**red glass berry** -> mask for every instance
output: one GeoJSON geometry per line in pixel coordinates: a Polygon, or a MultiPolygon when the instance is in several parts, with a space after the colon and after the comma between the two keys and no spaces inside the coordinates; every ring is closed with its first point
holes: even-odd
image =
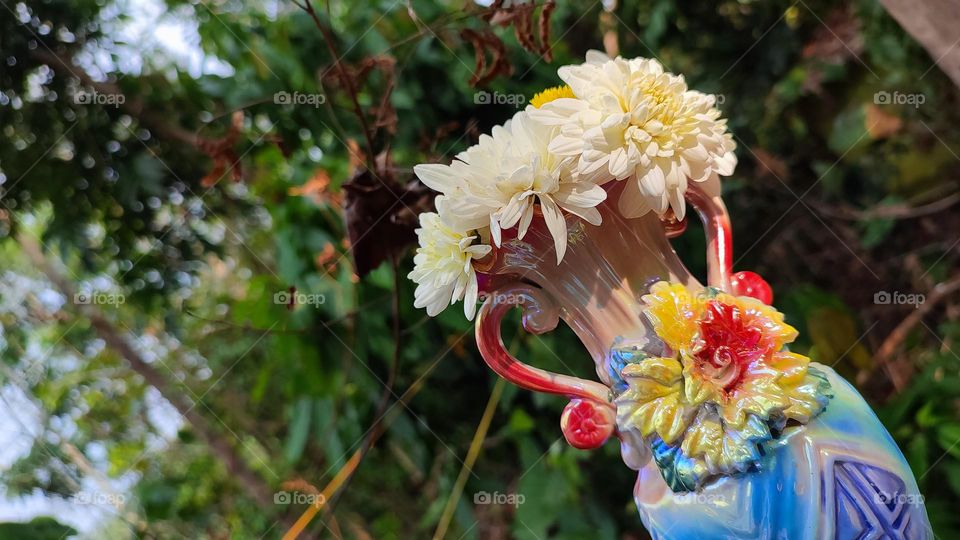
{"type": "Polygon", "coordinates": [[[730,280],[734,295],[740,296],[746,296],[754,298],[770,306],[773,300],[773,291],[769,284],[760,276],[754,272],[746,271],[741,271],[732,275],[730,280]]]}

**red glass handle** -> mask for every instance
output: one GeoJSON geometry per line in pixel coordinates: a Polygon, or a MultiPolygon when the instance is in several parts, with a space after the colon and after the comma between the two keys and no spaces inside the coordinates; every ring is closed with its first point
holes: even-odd
{"type": "Polygon", "coordinates": [[[692,182],[686,193],[686,197],[695,209],[704,226],[707,242],[708,284],[713,287],[726,291],[731,291],[730,284],[732,269],[732,236],[730,219],[724,204],[719,194],[712,195],[706,192],[700,184],[692,182]]]}
{"type": "Polygon", "coordinates": [[[572,399],[561,418],[561,427],[565,437],[572,446],[583,449],[600,447],[615,431],[615,408],[609,400],[610,390],[604,385],[598,382],[551,372],[525,364],[517,359],[506,350],[501,335],[501,320],[512,307],[520,307],[523,311],[523,326],[529,333],[540,334],[554,329],[559,321],[559,309],[543,290],[524,284],[516,284],[501,288],[490,294],[478,314],[476,322],[476,338],[481,355],[492,370],[508,381],[522,388],[534,391],[566,396],[572,399]]]}
{"type": "Polygon", "coordinates": [[[729,215],[719,194],[708,194],[700,184],[695,183],[688,188],[686,197],[696,210],[704,226],[707,240],[708,285],[738,296],[750,296],[768,304],[772,304],[773,296],[772,290],[768,283],[759,275],[751,271],[732,272],[732,235],[729,215]]]}

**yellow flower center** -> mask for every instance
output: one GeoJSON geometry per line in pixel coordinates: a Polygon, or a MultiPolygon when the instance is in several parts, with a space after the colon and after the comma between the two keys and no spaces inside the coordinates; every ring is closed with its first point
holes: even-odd
{"type": "Polygon", "coordinates": [[[576,98],[570,86],[564,85],[545,89],[538,93],[531,99],[530,104],[535,108],[539,108],[545,104],[560,98],[576,98]]]}

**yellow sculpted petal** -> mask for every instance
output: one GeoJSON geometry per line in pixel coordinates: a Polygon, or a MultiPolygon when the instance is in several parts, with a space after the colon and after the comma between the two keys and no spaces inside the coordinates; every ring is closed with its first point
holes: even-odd
{"type": "Polygon", "coordinates": [[[722,456],[724,431],[719,418],[715,416],[706,416],[701,414],[691,426],[684,438],[681,449],[686,456],[693,458],[701,457],[706,461],[708,470],[715,470],[720,462],[722,456]]]}
{"type": "Polygon", "coordinates": [[[646,313],[658,336],[673,349],[677,351],[690,347],[698,329],[698,319],[701,313],[703,303],[701,299],[692,295],[683,284],[672,284],[662,281],[653,285],[650,289],[650,294],[643,296],[642,300],[648,305],[646,313]]]}
{"type": "Polygon", "coordinates": [[[728,396],[720,408],[723,419],[727,425],[739,430],[744,428],[748,413],[763,419],[768,419],[772,413],[782,411],[790,406],[790,402],[783,390],[777,383],[775,375],[766,373],[747,377],[735,392],[728,396]]]}
{"type": "Polygon", "coordinates": [[[781,351],[773,354],[769,362],[770,367],[780,373],[778,384],[785,387],[793,386],[802,383],[807,373],[810,360],[808,357],[787,351],[781,351]]]}
{"type": "Polygon", "coordinates": [[[676,383],[680,380],[682,373],[682,366],[675,358],[649,358],[637,363],[629,364],[625,366],[621,373],[624,378],[632,380],[637,379],[647,379],[667,385],[672,385],[676,383]]]}
{"type": "Polygon", "coordinates": [[[711,381],[697,373],[695,360],[686,354],[682,354],[684,369],[683,368],[684,390],[685,400],[694,405],[700,405],[705,402],[720,403],[724,397],[723,390],[711,381]]]}
{"type": "Polygon", "coordinates": [[[615,401],[617,408],[617,424],[623,429],[637,429],[644,437],[655,433],[668,444],[676,441],[684,432],[696,413],[697,408],[684,403],[682,393],[681,365],[675,358],[650,358],[624,368],[622,375],[629,386],[615,401]]]}
{"type": "Polygon", "coordinates": [[[746,470],[752,463],[761,458],[758,448],[759,442],[769,440],[771,436],[765,422],[754,416],[750,416],[741,430],[729,429],[715,412],[702,408],[685,435],[681,448],[686,456],[696,459],[702,459],[706,465],[707,471],[711,474],[726,474],[746,470]]]}

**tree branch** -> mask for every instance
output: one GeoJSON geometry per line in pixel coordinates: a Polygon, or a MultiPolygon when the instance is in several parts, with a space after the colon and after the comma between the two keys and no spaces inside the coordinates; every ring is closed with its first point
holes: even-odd
{"type": "MultiPolygon", "coordinates": [[[[224,464],[229,474],[239,481],[261,507],[271,512],[275,510],[271,487],[239,457],[232,445],[216,431],[207,418],[197,411],[196,405],[175,389],[173,385],[135,350],[119,330],[94,305],[84,305],[79,308],[90,320],[94,329],[107,346],[127,361],[134,372],[141,376],[147,384],[156,388],[165,399],[172,404],[181,416],[190,424],[197,435],[224,464]]],[[[37,241],[22,231],[16,239],[28,257],[67,298],[73,298],[75,289],[53,264],[47,259],[37,241]]]]}
{"type": "Polygon", "coordinates": [[[374,170],[376,157],[371,130],[359,102],[356,88],[353,81],[342,64],[341,59],[337,52],[332,32],[329,28],[322,24],[312,5],[311,0],[303,0],[303,4],[293,2],[310,16],[321,33],[327,48],[334,61],[334,66],[344,87],[351,98],[354,111],[361,125],[366,143],[368,155],[367,154],[368,169],[374,170]]]}

